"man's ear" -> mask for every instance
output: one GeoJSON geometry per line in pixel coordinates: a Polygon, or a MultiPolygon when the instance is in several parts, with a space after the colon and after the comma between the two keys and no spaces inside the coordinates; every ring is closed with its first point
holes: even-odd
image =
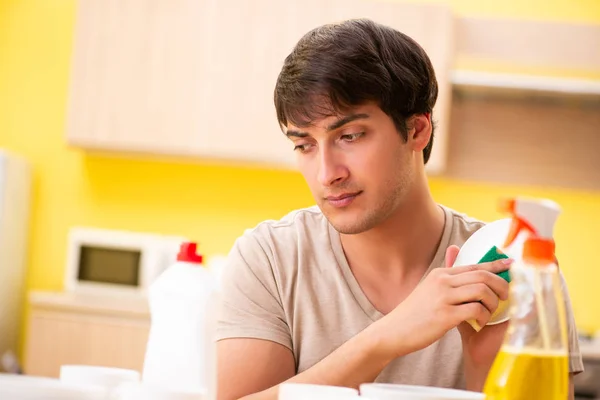
{"type": "Polygon", "coordinates": [[[432,134],[431,115],[430,113],[425,113],[423,114],[416,114],[410,117],[407,121],[408,135],[408,140],[412,145],[414,152],[422,152],[429,142],[432,134]]]}

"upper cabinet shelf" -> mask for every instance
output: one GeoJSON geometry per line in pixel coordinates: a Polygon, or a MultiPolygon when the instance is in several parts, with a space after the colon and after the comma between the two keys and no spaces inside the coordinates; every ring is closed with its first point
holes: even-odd
{"type": "Polygon", "coordinates": [[[459,90],[487,90],[491,92],[500,91],[535,95],[539,94],[557,96],[600,96],[600,25],[545,21],[538,21],[483,18],[458,18],[456,25],[456,64],[451,75],[451,83],[459,90]]]}
{"type": "Polygon", "coordinates": [[[478,89],[485,89],[486,91],[501,90],[525,93],[542,93],[551,95],[600,96],[600,81],[581,79],[567,78],[544,77],[512,74],[490,73],[471,71],[454,71],[451,75],[451,81],[454,87],[465,90],[478,89]]]}
{"type": "Polygon", "coordinates": [[[67,136],[68,144],[82,148],[126,152],[135,152],[263,164],[276,167],[293,168],[295,160],[292,148],[278,126],[273,103],[273,89],[284,59],[302,35],[318,25],[356,17],[368,17],[409,34],[423,46],[431,57],[440,84],[440,96],[434,114],[439,126],[429,170],[434,172],[443,170],[451,92],[449,75],[453,62],[453,20],[451,12],[443,6],[364,0],[258,0],[252,1],[230,0],[79,0],[72,65],[67,136]]]}

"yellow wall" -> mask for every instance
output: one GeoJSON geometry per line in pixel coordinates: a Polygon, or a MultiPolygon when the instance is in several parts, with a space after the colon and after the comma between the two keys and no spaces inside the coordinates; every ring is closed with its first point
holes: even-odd
{"type": "MultiPolygon", "coordinates": [[[[73,225],[89,225],[109,228],[184,234],[201,242],[201,250],[209,255],[226,252],[234,239],[244,229],[266,218],[278,218],[290,209],[309,205],[313,202],[300,176],[294,173],[166,162],[93,156],[65,147],[64,134],[66,93],[75,7],[75,0],[0,0],[0,145],[28,157],[34,167],[34,182],[27,289],[61,289],[65,263],[67,229],[73,225]]],[[[600,328],[600,314],[587,305],[600,300],[592,283],[600,281],[591,235],[592,228],[600,226],[600,193],[588,194],[554,190],[538,191],[493,187],[485,185],[435,180],[431,183],[434,194],[440,202],[485,219],[496,219],[495,202],[500,195],[519,193],[553,197],[565,207],[565,213],[557,228],[558,252],[571,289],[578,322],[585,328],[600,328]]],[[[508,2],[455,0],[458,12],[507,15],[508,3],[519,6],[521,17],[537,16],[538,5],[543,18],[600,22],[597,0],[560,0],[542,8],[542,1],[528,2],[527,6],[516,0],[508,2]]]]}

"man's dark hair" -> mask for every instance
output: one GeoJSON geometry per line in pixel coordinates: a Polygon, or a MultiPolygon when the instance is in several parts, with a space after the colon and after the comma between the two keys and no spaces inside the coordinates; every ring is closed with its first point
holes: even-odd
{"type": "MultiPolygon", "coordinates": [[[[351,107],[358,106],[373,101],[391,118],[404,140],[408,139],[407,119],[414,114],[431,113],[438,97],[438,86],[433,67],[429,58],[421,46],[408,36],[391,28],[366,19],[355,19],[336,24],[327,24],[312,30],[302,37],[293,50],[286,58],[275,87],[274,99],[278,121],[282,127],[289,122],[300,127],[309,125],[316,119],[339,114],[351,107]]],[[[423,152],[425,164],[429,159],[433,143],[433,126],[432,137],[423,152]]]]}

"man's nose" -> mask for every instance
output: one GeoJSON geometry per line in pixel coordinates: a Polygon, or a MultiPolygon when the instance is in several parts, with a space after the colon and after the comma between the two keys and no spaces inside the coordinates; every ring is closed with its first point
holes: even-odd
{"type": "Polygon", "coordinates": [[[324,148],[319,155],[319,159],[318,180],[321,185],[326,186],[330,186],[340,182],[347,178],[348,174],[348,170],[341,161],[341,157],[332,149],[324,148]]]}

